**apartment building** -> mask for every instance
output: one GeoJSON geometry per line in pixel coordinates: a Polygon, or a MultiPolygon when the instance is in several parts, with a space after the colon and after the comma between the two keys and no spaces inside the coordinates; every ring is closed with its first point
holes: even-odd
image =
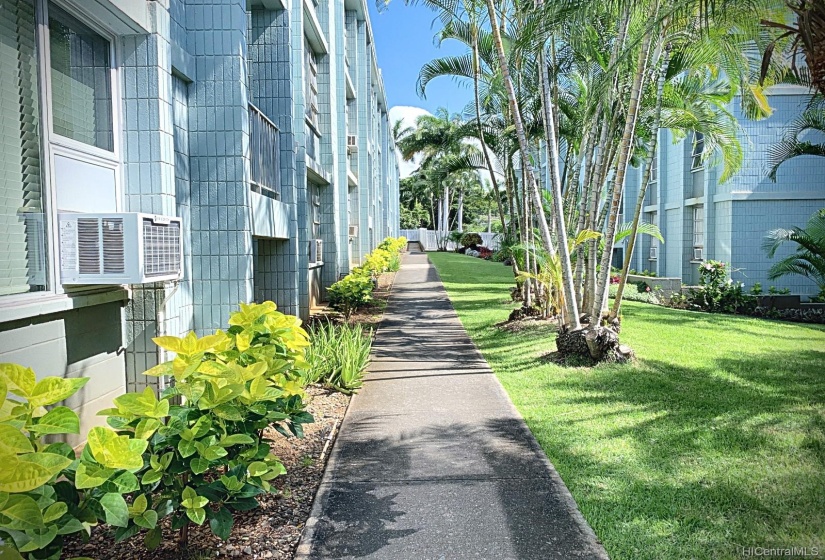
{"type": "Polygon", "coordinates": [[[0,233],[0,360],[30,365],[39,375],[86,376],[93,380],[69,403],[91,427],[96,412],[125,390],[141,389],[147,381],[140,373],[165,358],[150,339],[160,334],[206,333],[225,326],[230,311],[240,302],[274,300],[283,311],[305,317],[325,298],[325,289],[398,227],[398,172],[385,95],[364,0],[0,0],[0,233]],[[129,274],[136,262],[142,274],[129,274]]]}
{"type": "MultiPolygon", "coordinates": [[[[766,291],[771,285],[802,295],[815,295],[817,289],[814,283],[799,276],[789,276],[770,281],[766,275],[772,264],[793,250],[790,244],[770,260],[761,248],[765,233],[776,228],[804,227],[813,212],[825,207],[825,158],[803,156],[788,161],[780,166],[775,183],[767,176],[769,151],[784,135],[788,124],[802,113],[810,98],[808,91],[795,85],[770,87],[769,100],[774,111],[768,119],[752,121],[742,114],[738,98],[732,101],[729,107],[741,126],[739,138],[744,152],[742,169],[726,182],[720,183],[721,167],[701,158],[704,140],[701,135],[691,135],[675,144],[670,130],[661,130],[641,220],[659,225],[665,244],[645,235],[638,236],[630,268],[655,272],[660,276],[681,278],[684,284],[697,285],[699,278],[698,265],[705,260],[718,260],[731,264],[733,280],[744,282],[748,288],[758,281],[766,291]]],[[[630,168],[628,172],[623,208],[625,220],[630,221],[634,213],[644,169],[630,168]]],[[[626,241],[614,248],[614,260],[621,261],[626,245],[626,241]]],[[[825,140],[811,137],[811,141],[825,140]]]]}

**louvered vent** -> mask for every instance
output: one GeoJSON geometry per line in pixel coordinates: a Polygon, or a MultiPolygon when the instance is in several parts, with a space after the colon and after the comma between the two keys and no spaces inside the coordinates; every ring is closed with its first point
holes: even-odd
{"type": "Polygon", "coordinates": [[[101,270],[100,245],[100,232],[99,228],[100,220],[97,218],[79,218],[77,221],[77,242],[79,263],[78,267],[80,274],[100,274],[101,270]]]}
{"type": "Polygon", "coordinates": [[[125,270],[124,228],[122,218],[103,218],[102,223],[103,268],[103,272],[107,274],[123,274],[125,270]]]}
{"type": "Polygon", "coordinates": [[[177,221],[159,224],[148,218],[143,218],[144,273],[147,276],[163,276],[176,273],[181,269],[180,225],[177,221]]]}

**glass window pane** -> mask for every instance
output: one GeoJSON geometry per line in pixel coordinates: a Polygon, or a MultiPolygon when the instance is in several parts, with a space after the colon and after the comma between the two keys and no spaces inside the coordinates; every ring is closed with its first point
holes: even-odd
{"type": "Polygon", "coordinates": [[[49,29],[50,41],[53,129],[55,133],[106,150],[113,151],[113,137],[110,51],[110,43],[78,20],[56,6],[49,3],[49,29]]]}
{"type": "Polygon", "coordinates": [[[0,0],[0,295],[46,290],[46,238],[41,177],[37,64],[34,5],[31,0],[0,0]]]}

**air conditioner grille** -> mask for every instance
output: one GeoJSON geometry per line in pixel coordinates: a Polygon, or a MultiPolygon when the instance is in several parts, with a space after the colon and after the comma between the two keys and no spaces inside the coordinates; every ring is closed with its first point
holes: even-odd
{"type": "Polygon", "coordinates": [[[78,257],[79,261],[78,268],[80,274],[100,274],[101,263],[100,260],[100,243],[99,218],[79,218],[77,221],[77,235],[78,257]]]}
{"type": "Polygon", "coordinates": [[[122,218],[103,218],[102,223],[103,263],[103,272],[107,274],[112,273],[121,274],[125,272],[124,227],[122,218]]]}
{"type": "Polygon", "coordinates": [[[150,218],[143,218],[143,227],[144,273],[147,276],[162,276],[175,273],[181,269],[180,252],[180,223],[172,222],[165,224],[155,224],[150,218]]]}

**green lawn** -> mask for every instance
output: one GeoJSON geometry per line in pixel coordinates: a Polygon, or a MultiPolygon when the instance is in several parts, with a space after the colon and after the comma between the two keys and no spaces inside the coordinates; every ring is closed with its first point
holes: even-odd
{"type": "Polygon", "coordinates": [[[555,349],[552,327],[539,327],[512,334],[492,326],[507,318],[512,274],[508,267],[456,254],[430,253],[462,322],[487,359],[556,468],[613,560],[725,559],[743,557],[737,547],[817,547],[825,557],[825,327],[672,310],[635,302],[624,303],[622,339],[636,351],[638,363],[632,366],[604,365],[594,368],[565,368],[541,361],[541,355],[555,349]]]}

